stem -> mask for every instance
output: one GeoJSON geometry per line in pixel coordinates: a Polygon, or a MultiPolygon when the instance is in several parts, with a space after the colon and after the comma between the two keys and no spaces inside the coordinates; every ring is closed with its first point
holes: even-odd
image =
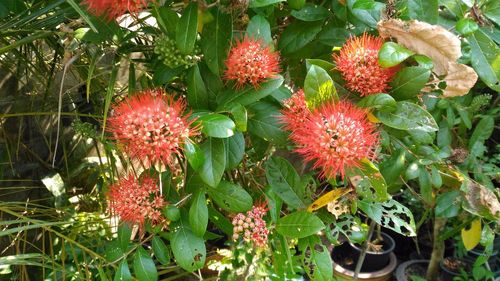
{"type": "Polygon", "coordinates": [[[433,248],[431,257],[427,271],[426,275],[426,279],[430,281],[437,281],[438,277],[439,269],[439,264],[444,256],[445,245],[444,240],[440,240],[439,237],[440,234],[443,230],[446,224],[447,218],[441,218],[435,217],[434,221],[433,238],[433,248]]]}
{"type": "Polygon", "coordinates": [[[354,274],[354,281],[358,280],[358,276],[360,272],[365,258],[369,243],[371,240],[371,238],[375,229],[376,223],[373,219],[370,224],[367,240],[363,244],[361,253],[357,262],[354,274]]]}

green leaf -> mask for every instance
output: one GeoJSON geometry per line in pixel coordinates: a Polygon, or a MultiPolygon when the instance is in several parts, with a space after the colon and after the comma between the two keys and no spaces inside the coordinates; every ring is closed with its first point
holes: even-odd
{"type": "Polygon", "coordinates": [[[196,2],[190,2],[190,4],[185,8],[176,28],[176,32],[175,36],[176,40],[176,44],[180,52],[184,54],[189,54],[193,52],[196,41],[197,35],[198,13],[198,6],[196,2]]]}
{"type": "Polygon", "coordinates": [[[281,129],[281,125],[279,119],[281,115],[280,108],[273,103],[267,102],[258,102],[248,107],[249,112],[248,129],[249,132],[258,136],[266,140],[274,143],[278,145],[284,145],[287,140],[287,134],[281,129]]]}
{"type": "Polygon", "coordinates": [[[316,35],[321,31],[322,23],[323,22],[317,21],[313,22],[295,22],[289,25],[283,32],[278,43],[278,46],[284,56],[285,55],[293,53],[304,47],[315,39],[316,35]]]}
{"type": "Polygon", "coordinates": [[[433,24],[436,24],[438,20],[438,0],[407,0],[406,3],[402,1],[401,5],[405,5],[408,10],[408,15],[410,19],[415,19],[433,24]]]}
{"type": "Polygon", "coordinates": [[[278,3],[286,1],[287,0],[250,0],[249,7],[252,8],[256,8],[263,7],[278,3]]]}
{"type": "Polygon", "coordinates": [[[293,10],[291,11],[291,15],[296,18],[303,21],[317,21],[326,19],[330,14],[328,10],[329,9],[324,8],[324,7],[308,3],[302,9],[298,10],[293,10]]]}
{"type": "Polygon", "coordinates": [[[471,49],[471,65],[481,79],[487,86],[496,91],[500,91],[500,84],[499,80],[500,74],[500,51],[498,46],[480,29],[469,36],[467,36],[471,49]]]}
{"type": "Polygon", "coordinates": [[[379,168],[385,180],[389,187],[395,185],[399,180],[401,175],[405,169],[405,161],[406,155],[404,149],[399,149],[392,154],[389,158],[379,164],[379,168]]]}
{"type": "Polygon", "coordinates": [[[355,18],[357,20],[367,25],[372,28],[376,28],[378,21],[379,23],[381,11],[384,9],[385,5],[379,2],[371,0],[347,0],[347,6],[350,12],[355,18]]]}
{"type": "Polygon", "coordinates": [[[260,15],[254,15],[248,24],[246,31],[247,31],[247,35],[252,38],[259,39],[261,39],[264,44],[269,46],[273,46],[273,42],[271,32],[270,25],[266,18],[264,16],[260,15]]]}
{"type": "Polygon", "coordinates": [[[280,234],[287,237],[296,238],[303,238],[312,235],[316,235],[320,231],[326,227],[321,220],[315,215],[306,211],[297,211],[279,219],[276,225],[276,231],[280,234]]]}
{"type": "Polygon", "coordinates": [[[217,210],[211,205],[208,206],[209,214],[209,218],[212,223],[225,233],[228,237],[232,237],[233,233],[233,226],[230,220],[224,215],[217,210]]]}
{"type": "Polygon", "coordinates": [[[206,184],[212,187],[217,187],[221,179],[225,169],[226,162],[225,149],[223,140],[216,138],[208,138],[201,146],[201,150],[203,151],[205,159],[204,163],[199,171],[200,177],[206,184]]]}
{"type": "Polygon", "coordinates": [[[226,171],[237,167],[242,160],[244,156],[245,150],[245,141],[244,136],[241,132],[236,132],[234,136],[224,139],[225,150],[226,154],[226,171]]]}
{"type": "Polygon", "coordinates": [[[194,234],[202,238],[206,231],[208,223],[208,210],[205,196],[205,192],[200,190],[193,195],[193,200],[190,207],[189,212],[189,222],[191,227],[194,234]]]}
{"type": "Polygon", "coordinates": [[[432,59],[427,56],[423,55],[414,55],[413,57],[418,64],[418,66],[424,68],[432,70],[434,66],[432,59]]]}
{"type": "Polygon", "coordinates": [[[132,230],[129,225],[130,224],[124,223],[123,223],[119,226],[118,231],[118,240],[122,251],[125,252],[127,251],[129,246],[132,232],[132,230]]]}
{"type": "Polygon", "coordinates": [[[195,235],[183,220],[181,219],[178,225],[174,225],[173,232],[171,239],[171,246],[173,254],[178,265],[188,272],[192,272],[201,268],[205,265],[206,251],[205,243],[203,238],[195,235]]]}
{"type": "Polygon", "coordinates": [[[399,64],[415,53],[398,44],[393,42],[385,42],[379,51],[379,62],[380,66],[386,68],[395,66],[399,64]]]}
{"type": "Polygon", "coordinates": [[[159,236],[154,236],[152,240],[152,244],[153,252],[156,258],[160,263],[164,265],[168,265],[170,262],[170,255],[169,250],[163,241],[159,236]]]}
{"type": "Polygon", "coordinates": [[[397,73],[394,77],[390,84],[392,89],[390,94],[397,100],[401,100],[410,99],[414,97],[419,94],[421,90],[429,80],[431,73],[429,69],[421,67],[415,66],[404,68],[397,73]]]}
{"type": "Polygon", "coordinates": [[[301,179],[299,175],[290,163],[284,158],[273,156],[265,163],[266,178],[274,193],[275,193],[290,207],[296,209],[306,208],[307,207],[303,200],[304,197],[306,184],[301,179]]]}
{"type": "Polygon", "coordinates": [[[273,92],[277,90],[283,83],[284,79],[281,75],[277,75],[276,78],[267,81],[261,84],[257,90],[253,86],[249,86],[242,90],[241,91],[237,90],[236,91],[231,89],[222,93],[217,96],[217,100],[220,110],[229,107],[234,103],[238,103],[244,106],[251,104],[269,95],[273,92]]]}
{"type": "Polygon", "coordinates": [[[469,140],[469,149],[472,149],[477,142],[482,143],[489,138],[492,134],[494,129],[495,123],[494,119],[491,115],[486,115],[478,122],[469,140]]]}
{"type": "Polygon", "coordinates": [[[356,192],[364,197],[375,201],[382,202],[388,200],[387,185],[384,178],[377,167],[373,163],[367,159],[365,159],[361,162],[359,167],[355,167],[350,170],[346,173],[350,180],[352,184],[356,189],[356,192]]]}
{"type": "Polygon", "coordinates": [[[364,108],[373,108],[378,109],[384,111],[392,111],[396,110],[397,104],[393,97],[391,95],[383,93],[379,93],[381,94],[375,94],[369,95],[361,99],[357,104],[357,106],[364,108]]]}
{"type": "Polygon", "coordinates": [[[133,267],[135,275],[139,280],[144,281],[154,281],[158,280],[158,275],[156,267],[154,262],[144,248],[141,245],[137,250],[134,256],[133,267]]]}
{"type": "Polygon", "coordinates": [[[189,140],[184,143],[184,154],[192,168],[197,171],[201,168],[205,160],[204,152],[203,152],[197,144],[189,140]]]}
{"type": "Polygon", "coordinates": [[[219,76],[224,64],[224,61],[227,55],[227,51],[231,45],[232,37],[232,19],[230,15],[226,14],[219,10],[218,9],[214,16],[214,20],[208,24],[204,25],[201,42],[201,48],[204,55],[204,59],[211,72],[219,76]]]}
{"type": "Polygon", "coordinates": [[[416,231],[414,218],[412,213],[409,209],[393,199],[391,199],[383,203],[375,203],[371,201],[358,201],[358,207],[370,218],[381,225],[403,235],[410,236],[416,236],[416,231]]]}
{"type": "Polygon", "coordinates": [[[461,198],[460,191],[456,190],[453,190],[439,195],[437,198],[435,210],[435,215],[438,217],[442,217],[451,218],[457,216],[461,208],[461,198]]]}
{"type": "Polygon", "coordinates": [[[208,103],[209,96],[201,75],[198,65],[194,65],[189,71],[187,75],[187,99],[190,106],[194,109],[208,109],[209,101],[208,103]]]}
{"type": "Polygon", "coordinates": [[[233,117],[237,131],[244,132],[247,130],[247,126],[248,118],[247,110],[245,107],[238,103],[233,103],[227,106],[229,111],[233,117]]]}
{"type": "Polygon", "coordinates": [[[433,200],[433,193],[432,186],[431,177],[430,173],[424,168],[422,166],[419,170],[418,181],[419,181],[420,193],[424,201],[429,204],[432,204],[433,200]]]}
{"type": "Polygon", "coordinates": [[[304,89],[305,97],[307,104],[310,109],[313,109],[319,106],[323,103],[332,101],[337,101],[338,99],[337,93],[334,85],[333,80],[329,75],[326,70],[316,65],[312,64],[309,68],[304,83],[304,89]]]}
{"type": "Polygon", "coordinates": [[[222,114],[213,113],[211,114],[207,114],[199,117],[196,121],[196,123],[201,123],[202,127],[201,131],[206,135],[210,137],[219,138],[226,138],[230,137],[234,135],[235,124],[232,119],[222,114]]]}
{"type": "Polygon", "coordinates": [[[175,38],[175,32],[179,22],[179,17],[177,13],[173,11],[170,7],[164,6],[160,7],[156,10],[156,6],[154,6],[153,13],[160,27],[163,29],[165,33],[169,34],[169,37],[174,38],[175,38]]]}
{"type": "Polygon", "coordinates": [[[458,30],[456,31],[463,35],[468,35],[477,31],[479,27],[477,23],[473,20],[468,18],[462,18],[464,19],[460,19],[455,25],[455,29],[458,30]]]}
{"type": "Polygon", "coordinates": [[[397,103],[397,107],[396,111],[392,112],[377,112],[376,117],[385,125],[394,128],[402,130],[413,130],[418,129],[427,132],[437,131],[440,130],[431,114],[421,107],[415,104],[410,102],[403,101],[397,103]]]}
{"type": "Polygon", "coordinates": [[[226,181],[222,181],[217,188],[209,188],[208,192],[211,198],[222,208],[230,212],[238,213],[239,212],[245,212],[251,209],[253,204],[253,200],[250,194],[241,187],[240,186],[226,181]]]}
{"type": "Polygon", "coordinates": [[[116,281],[132,281],[132,278],[130,270],[126,259],[123,259],[120,263],[120,264],[116,272],[113,280],[116,281]]]}

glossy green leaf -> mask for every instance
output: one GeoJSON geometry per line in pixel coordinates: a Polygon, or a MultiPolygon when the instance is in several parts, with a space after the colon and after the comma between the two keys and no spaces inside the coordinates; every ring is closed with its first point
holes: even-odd
{"type": "Polygon", "coordinates": [[[462,197],[461,199],[460,191],[456,190],[453,190],[439,195],[437,198],[435,210],[435,215],[439,217],[444,217],[449,218],[457,216],[461,208],[461,203],[462,197]]]}
{"type": "Polygon", "coordinates": [[[477,142],[482,143],[489,138],[492,134],[494,129],[495,123],[494,119],[491,115],[486,115],[478,122],[469,140],[469,149],[472,149],[477,142]]]}
{"type": "Polygon", "coordinates": [[[250,194],[238,185],[225,181],[221,181],[219,185],[215,188],[208,189],[208,192],[211,198],[222,208],[230,212],[238,213],[239,212],[245,212],[251,209],[253,204],[253,200],[250,194]]]}
{"type": "Polygon", "coordinates": [[[413,52],[398,44],[393,42],[387,42],[382,45],[379,51],[379,65],[386,68],[395,66],[406,60],[406,59],[414,54],[413,52]]]}
{"type": "Polygon", "coordinates": [[[134,256],[133,267],[135,276],[140,280],[147,281],[154,281],[158,280],[158,273],[155,264],[153,260],[144,248],[141,245],[136,251],[134,256]]]}
{"type": "Polygon", "coordinates": [[[322,6],[320,6],[312,4],[307,4],[299,10],[293,10],[291,11],[291,15],[296,18],[303,21],[317,21],[326,19],[330,14],[328,10],[322,6]]]}
{"type": "Polygon", "coordinates": [[[237,167],[243,159],[245,151],[245,141],[244,136],[241,132],[236,132],[232,137],[224,139],[225,150],[226,154],[226,171],[237,167]]]}
{"type": "Polygon", "coordinates": [[[179,22],[179,18],[178,14],[169,7],[165,6],[164,6],[157,8],[153,9],[153,14],[157,20],[157,21],[159,25],[171,38],[175,38],[176,27],[177,27],[179,22]]]}
{"type": "Polygon", "coordinates": [[[213,114],[209,114],[201,116],[195,121],[201,124],[202,128],[201,130],[205,135],[216,138],[225,138],[230,137],[234,135],[235,125],[232,119],[224,115],[215,113],[213,114]]]}
{"type": "Polygon", "coordinates": [[[397,100],[401,100],[410,99],[414,97],[419,94],[421,90],[426,84],[429,80],[431,73],[429,69],[421,67],[413,66],[404,68],[397,73],[394,77],[390,84],[392,88],[390,94],[397,100]]]}
{"type": "Polygon", "coordinates": [[[281,75],[277,75],[276,78],[267,81],[263,83],[256,90],[253,86],[248,86],[242,90],[237,90],[231,89],[226,91],[222,93],[217,96],[217,100],[220,109],[228,109],[232,104],[237,103],[241,104],[242,106],[246,106],[255,102],[271,94],[272,92],[277,90],[283,83],[284,79],[281,75]]]}
{"type": "Polygon", "coordinates": [[[285,55],[293,53],[304,47],[315,39],[316,35],[321,31],[322,26],[320,21],[315,22],[295,22],[289,25],[283,32],[278,43],[278,46],[281,51],[281,53],[285,55]]]}
{"type": "Polygon", "coordinates": [[[232,20],[231,16],[218,10],[215,13],[213,21],[204,25],[201,42],[201,46],[205,61],[211,72],[218,76],[219,76],[224,65],[224,61],[227,55],[227,51],[231,45],[232,37],[232,20]]]}
{"type": "Polygon", "coordinates": [[[277,195],[290,207],[296,209],[306,208],[307,207],[303,200],[305,193],[306,183],[302,181],[299,175],[291,164],[286,159],[275,156],[269,159],[265,164],[266,176],[267,180],[273,191],[277,195]]]}
{"type": "Polygon", "coordinates": [[[355,18],[357,20],[367,25],[372,28],[376,28],[377,24],[380,19],[381,12],[385,5],[379,2],[371,0],[347,0],[347,6],[350,12],[355,18]]]}
{"type": "Polygon", "coordinates": [[[279,219],[276,224],[276,231],[280,234],[287,237],[296,238],[303,238],[312,235],[316,235],[320,231],[325,228],[324,223],[315,215],[306,211],[297,211],[279,219]]]}
{"type": "Polygon", "coordinates": [[[130,244],[131,234],[132,234],[132,230],[128,223],[123,223],[119,226],[118,231],[118,240],[122,251],[125,252],[127,251],[130,244]]]}
{"type": "Polygon", "coordinates": [[[471,49],[471,62],[472,66],[480,78],[487,86],[496,91],[500,91],[500,84],[499,80],[500,74],[500,49],[496,43],[494,42],[480,29],[469,36],[467,36],[471,49]]]}
{"type": "Polygon", "coordinates": [[[212,187],[217,187],[221,179],[225,169],[226,161],[225,150],[224,143],[222,139],[214,138],[208,138],[205,142],[201,144],[201,149],[204,153],[205,160],[199,171],[200,178],[208,185],[212,187]]]}
{"type": "Polygon", "coordinates": [[[276,104],[268,102],[258,102],[248,107],[249,112],[248,129],[249,132],[258,136],[270,142],[274,143],[278,145],[282,145],[286,143],[287,139],[287,134],[282,129],[282,125],[279,120],[281,115],[280,108],[276,104]]]}
{"type": "Polygon", "coordinates": [[[431,204],[433,201],[433,192],[432,187],[431,176],[429,172],[423,167],[422,166],[419,170],[418,180],[420,189],[420,193],[422,197],[422,198],[426,203],[431,204]]]}
{"type": "Polygon", "coordinates": [[[382,202],[388,200],[387,185],[384,178],[377,167],[371,162],[367,159],[365,159],[361,162],[359,167],[355,167],[348,171],[346,173],[353,186],[356,188],[356,192],[360,195],[371,200],[382,202]]]}
{"type": "Polygon", "coordinates": [[[285,0],[250,0],[249,7],[252,8],[256,8],[263,7],[271,5],[282,2],[287,1],[285,0]]]}
{"type": "Polygon", "coordinates": [[[412,212],[407,207],[392,199],[391,199],[383,203],[374,203],[370,201],[358,201],[358,207],[371,219],[383,226],[403,235],[410,236],[416,236],[416,230],[414,218],[412,212]]]}
{"type": "Polygon", "coordinates": [[[201,268],[205,265],[206,253],[206,247],[203,238],[195,235],[183,220],[181,219],[178,224],[173,227],[173,232],[170,240],[173,254],[178,265],[188,272],[192,272],[201,268]]]}
{"type": "Polygon", "coordinates": [[[202,238],[206,231],[208,223],[208,210],[204,191],[200,190],[193,195],[191,206],[189,210],[189,222],[193,233],[202,238]]]}
{"type": "Polygon", "coordinates": [[[234,123],[235,121],[236,130],[240,131],[241,132],[245,132],[247,129],[248,115],[247,110],[245,107],[238,103],[233,103],[227,106],[229,111],[233,117],[234,123]]]}
{"type": "Polygon", "coordinates": [[[120,263],[120,264],[114,276],[114,281],[132,281],[132,276],[126,259],[123,259],[120,263]]]}
{"type": "Polygon", "coordinates": [[[410,19],[414,19],[427,22],[432,24],[436,24],[438,20],[438,0],[403,0],[400,4],[405,7],[408,11],[408,15],[410,19]]]}
{"type": "Polygon", "coordinates": [[[195,109],[208,109],[208,102],[209,96],[203,80],[198,66],[194,65],[189,71],[187,75],[187,98],[189,106],[195,109]]]}
{"type": "Polygon", "coordinates": [[[164,265],[166,265],[170,264],[170,253],[168,248],[163,241],[159,236],[154,236],[152,240],[152,246],[154,255],[159,262],[164,265]]]}
{"type": "Polygon", "coordinates": [[[189,163],[194,170],[197,170],[202,167],[203,163],[204,163],[205,159],[204,153],[199,146],[191,141],[186,141],[184,144],[184,154],[186,157],[189,163]]]}
{"type": "Polygon", "coordinates": [[[439,129],[434,119],[431,114],[421,107],[415,104],[410,102],[403,101],[397,103],[396,111],[392,112],[377,112],[376,117],[385,125],[394,128],[402,130],[412,130],[417,129],[428,132],[437,131],[439,129]]]}
{"type": "Polygon", "coordinates": [[[305,99],[309,108],[313,109],[317,107],[326,102],[334,101],[338,101],[338,96],[334,85],[333,80],[329,75],[326,70],[316,65],[312,64],[310,66],[305,79],[304,86],[305,99]]]}
{"type": "Polygon", "coordinates": [[[189,54],[193,52],[196,41],[197,35],[198,13],[198,6],[196,2],[191,2],[184,10],[176,28],[176,32],[175,36],[176,40],[176,44],[179,50],[184,54],[189,54]]]}
{"type": "Polygon", "coordinates": [[[357,104],[357,106],[364,108],[373,108],[384,111],[393,111],[396,109],[397,105],[396,101],[394,99],[391,95],[383,93],[379,93],[381,94],[375,94],[369,95],[361,99],[357,104]]]}
{"type": "Polygon", "coordinates": [[[479,27],[477,23],[473,20],[468,18],[463,18],[456,22],[455,27],[456,31],[463,35],[468,35],[477,31],[479,27]]]}
{"type": "Polygon", "coordinates": [[[247,31],[247,36],[257,39],[260,39],[265,45],[272,46],[273,44],[270,25],[266,18],[264,16],[260,15],[254,15],[248,24],[246,31],[247,31]]]}
{"type": "Polygon", "coordinates": [[[386,182],[389,187],[395,185],[399,180],[401,176],[405,169],[405,165],[406,153],[402,148],[398,150],[393,152],[391,156],[379,164],[379,168],[386,182]]]}

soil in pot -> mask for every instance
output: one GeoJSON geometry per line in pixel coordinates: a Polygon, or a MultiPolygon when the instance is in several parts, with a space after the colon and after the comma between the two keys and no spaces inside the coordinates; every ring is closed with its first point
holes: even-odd
{"type": "Polygon", "coordinates": [[[397,267],[395,276],[397,281],[408,281],[412,280],[412,277],[415,276],[423,278],[425,278],[427,269],[429,264],[429,260],[410,260],[401,264],[397,267]]]}
{"type": "MultiPolygon", "coordinates": [[[[382,232],[382,240],[371,244],[371,246],[367,252],[361,270],[363,272],[371,272],[381,270],[389,264],[390,260],[390,255],[393,251],[395,247],[395,242],[390,236],[382,232]]],[[[345,268],[350,270],[354,270],[362,250],[360,246],[350,243],[345,243],[339,247],[334,248],[332,252],[332,257],[335,262],[345,268]]]]}
{"type": "Polygon", "coordinates": [[[471,265],[467,261],[449,257],[444,259],[443,260],[440,264],[441,270],[441,280],[444,281],[453,281],[453,278],[461,275],[462,271],[464,271],[468,273],[471,272],[471,265]]]}

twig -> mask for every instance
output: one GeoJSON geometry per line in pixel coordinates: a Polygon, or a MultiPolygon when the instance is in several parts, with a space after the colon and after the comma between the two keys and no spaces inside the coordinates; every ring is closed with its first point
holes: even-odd
{"type": "Polygon", "coordinates": [[[357,263],[356,266],[354,274],[354,281],[358,280],[358,276],[361,270],[368,248],[369,243],[373,234],[376,224],[376,223],[373,219],[370,224],[369,230],[367,238],[362,247],[362,251],[361,252],[357,263]]]}

